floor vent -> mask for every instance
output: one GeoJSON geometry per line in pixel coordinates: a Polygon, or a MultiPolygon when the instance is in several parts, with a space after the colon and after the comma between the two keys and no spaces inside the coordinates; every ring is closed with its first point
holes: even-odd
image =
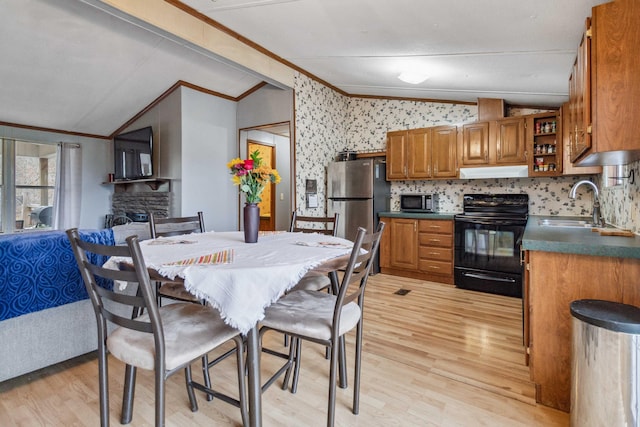
{"type": "Polygon", "coordinates": [[[407,289],[400,289],[396,291],[395,290],[394,294],[403,296],[408,294],[411,291],[407,289]]]}

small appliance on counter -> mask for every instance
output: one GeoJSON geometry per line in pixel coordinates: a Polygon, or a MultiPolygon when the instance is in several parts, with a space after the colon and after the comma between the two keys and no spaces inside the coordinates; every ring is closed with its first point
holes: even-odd
{"type": "Polygon", "coordinates": [[[433,213],[437,212],[438,200],[438,194],[402,194],[400,197],[400,210],[404,212],[423,213],[433,213]]]}
{"type": "Polygon", "coordinates": [[[343,151],[339,152],[337,156],[336,157],[336,161],[349,161],[356,160],[357,156],[357,155],[356,151],[345,148],[343,151]]]}

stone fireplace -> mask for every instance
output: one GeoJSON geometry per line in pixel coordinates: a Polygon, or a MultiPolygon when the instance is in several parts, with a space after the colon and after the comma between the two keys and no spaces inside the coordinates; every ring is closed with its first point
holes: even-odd
{"type": "Polygon", "coordinates": [[[116,184],[114,192],[112,196],[112,212],[114,217],[124,216],[127,213],[152,213],[159,217],[169,217],[172,198],[169,182],[163,182],[159,183],[154,182],[150,183],[130,183],[116,184]]]}

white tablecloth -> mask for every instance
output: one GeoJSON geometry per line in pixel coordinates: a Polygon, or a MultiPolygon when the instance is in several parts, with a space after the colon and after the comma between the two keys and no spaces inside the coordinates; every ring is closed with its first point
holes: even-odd
{"type": "MultiPolygon", "coordinates": [[[[343,239],[320,234],[275,232],[261,235],[257,243],[245,244],[243,232],[207,232],[139,242],[146,264],[168,278],[183,277],[187,289],[199,298],[203,298],[220,311],[224,321],[245,334],[264,317],[264,309],[281,297],[283,293],[292,287],[311,269],[331,259],[350,253],[352,242],[343,239]],[[234,255],[232,262],[210,265],[166,265],[172,263],[221,252],[234,255]]],[[[113,258],[108,264],[121,261],[113,258]]]]}

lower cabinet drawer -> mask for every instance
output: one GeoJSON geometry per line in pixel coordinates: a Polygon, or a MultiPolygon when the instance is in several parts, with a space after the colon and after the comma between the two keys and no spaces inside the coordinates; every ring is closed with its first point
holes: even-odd
{"type": "Polygon", "coordinates": [[[450,248],[452,247],[452,235],[441,234],[427,233],[421,232],[423,233],[419,233],[419,245],[424,246],[434,246],[450,248]]]}
{"type": "Polygon", "coordinates": [[[420,259],[419,264],[419,269],[422,271],[438,274],[451,275],[453,270],[453,262],[436,261],[430,260],[420,259]]]}
{"type": "Polygon", "coordinates": [[[419,258],[424,259],[437,260],[451,262],[453,261],[453,256],[451,248],[426,247],[419,247],[419,258]]]}

